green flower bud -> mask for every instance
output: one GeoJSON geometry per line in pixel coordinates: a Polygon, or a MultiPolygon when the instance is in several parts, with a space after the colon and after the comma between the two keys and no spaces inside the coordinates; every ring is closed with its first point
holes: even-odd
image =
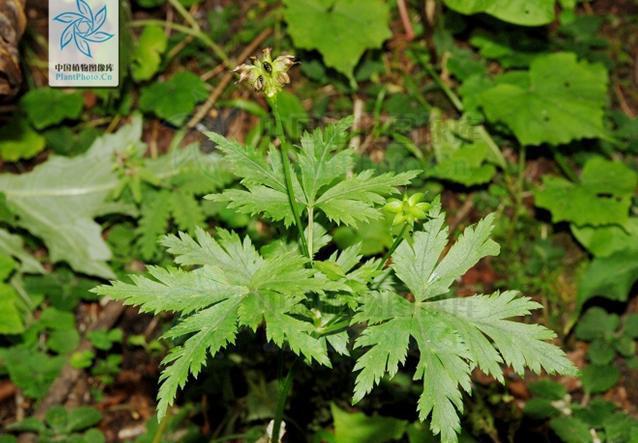
{"type": "Polygon", "coordinates": [[[239,73],[239,82],[245,81],[257,91],[263,91],[268,98],[272,97],[282,90],[283,86],[291,82],[287,72],[291,66],[295,63],[294,57],[290,55],[282,55],[273,60],[271,56],[271,48],[264,49],[261,57],[252,57],[251,63],[243,64],[235,68],[234,71],[239,73]]]}
{"type": "Polygon", "coordinates": [[[384,210],[395,215],[393,221],[393,225],[409,224],[411,227],[416,221],[425,219],[430,208],[430,204],[422,201],[425,195],[421,193],[416,193],[410,196],[404,195],[402,199],[389,199],[384,207],[384,210]]]}

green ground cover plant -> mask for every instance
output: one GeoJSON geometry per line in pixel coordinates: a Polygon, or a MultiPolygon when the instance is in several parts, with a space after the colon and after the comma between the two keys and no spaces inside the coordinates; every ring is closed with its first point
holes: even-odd
{"type": "Polygon", "coordinates": [[[116,88],[53,89],[47,85],[47,2],[0,1],[0,443],[49,441],[171,443],[332,443],[533,442],[634,443],[637,437],[636,283],[638,279],[638,85],[636,70],[638,7],[631,1],[584,0],[476,1],[436,0],[120,0],[120,85],[116,88]]]}

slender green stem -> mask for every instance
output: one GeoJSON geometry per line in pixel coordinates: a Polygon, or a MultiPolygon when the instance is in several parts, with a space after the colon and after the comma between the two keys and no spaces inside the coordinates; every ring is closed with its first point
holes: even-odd
{"type": "MultiPolygon", "coordinates": [[[[384,266],[401,243],[403,241],[403,237],[407,229],[408,225],[404,224],[400,232],[389,249],[384,256],[382,260],[377,267],[377,270],[382,270],[384,266]]],[[[378,289],[385,280],[389,274],[388,272],[380,278],[372,288],[374,290],[378,289]]]]}
{"type": "Polygon", "coordinates": [[[280,389],[278,395],[276,409],[273,424],[272,434],[270,442],[278,443],[279,441],[280,431],[286,402],[290,392],[292,385],[295,364],[293,363],[289,370],[285,379],[280,385],[280,389]]]}
{"type": "Polygon", "coordinates": [[[526,154],[525,145],[521,145],[519,151],[518,175],[517,194],[517,202],[518,210],[522,204],[522,195],[524,191],[525,179],[526,154]]]}
{"type": "Polygon", "coordinates": [[[350,320],[344,320],[342,321],[338,321],[322,330],[318,337],[322,337],[326,336],[343,331],[343,330],[347,329],[350,324],[350,320]]]}
{"type": "Polygon", "coordinates": [[[178,0],[168,0],[172,7],[183,17],[186,22],[188,22],[192,29],[199,31],[201,30],[199,25],[194,18],[178,0]]]}
{"type": "Polygon", "coordinates": [[[311,253],[307,244],[303,227],[298,209],[295,203],[296,202],[293,185],[290,161],[288,154],[288,142],[284,132],[283,127],[278,108],[277,97],[273,96],[269,101],[276,123],[276,134],[280,141],[280,151],[288,198],[295,224],[299,234],[299,239],[302,248],[302,252],[310,259],[311,253]]]}
{"type": "Polygon", "coordinates": [[[314,243],[313,245],[314,237],[314,206],[309,206],[307,210],[308,216],[307,240],[309,257],[312,262],[314,255],[314,243]]]}
{"type": "Polygon", "coordinates": [[[518,242],[513,242],[514,236],[518,228],[518,221],[523,205],[523,197],[525,182],[526,149],[524,145],[521,145],[519,150],[517,178],[514,193],[515,191],[514,200],[514,211],[509,232],[509,241],[512,245],[513,250],[518,251],[518,242]]]}
{"type": "Polygon", "coordinates": [[[385,264],[401,243],[403,241],[403,237],[408,226],[407,224],[404,224],[400,232],[389,249],[388,250],[379,264],[376,270],[382,270],[385,264]]]}
{"type": "Polygon", "coordinates": [[[156,431],[155,435],[153,436],[152,443],[160,443],[162,440],[163,435],[166,430],[167,427],[170,420],[171,412],[170,408],[160,422],[156,431]]]}
{"type": "Polygon", "coordinates": [[[135,20],[130,22],[130,26],[135,27],[141,27],[150,25],[167,26],[175,31],[195,37],[212,50],[216,54],[218,58],[222,60],[225,66],[229,67],[233,67],[231,62],[221,47],[218,45],[203,32],[200,30],[193,29],[187,26],[155,19],[143,19],[141,20],[135,20]]]}
{"type": "Polygon", "coordinates": [[[557,149],[553,149],[554,158],[558,166],[568,179],[574,182],[578,182],[579,180],[577,175],[568,163],[564,155],[557,149]]]}
{"type": "Polygon", "coordinates": [[[433,79],[437,85],[446,95],[455,107],[459,112],[463,112],[464,109],[463,104],[459,97],[449,88],[436,72],[432,66],[426,61],[419,56],[419,61],[424,68],[433,79]]]}

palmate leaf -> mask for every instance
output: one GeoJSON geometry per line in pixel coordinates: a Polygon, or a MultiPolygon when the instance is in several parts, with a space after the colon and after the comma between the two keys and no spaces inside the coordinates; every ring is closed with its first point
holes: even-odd
{"type": "Polygon", "coordinates": [[[435,434],[440,434],[442,442],[456,442],[460,426],[459,413],[463,411],[462,391],[471,392],[470,373],[476,366],[503,382],[501,363],[509,364],[518,374],[523,374],[526,367],[537,373],[542,369],[550,373],[574,373],[574,367],[561,350],[548,342],[555,337],[553,332],[539,325],[520,323],[509,319],[526,315],[542,306],[526,297],[519,297],[515,291],[462,298],[433,299],[448,292],[452,283],[483,257],[498,254],[498,245],[490,239],[494,217],[489,216],[467,229],[445,255],[441,257],[447,241],[444,217],[436,202],[430,215],[432,219],[425,224],[422,231],[415,233],[412,244],[402,243],[393,256],[392,269],[413,294],[415,301],[411,302],[398,294],[388,291],[373,293],[366,297],[352,322],[367,322],[367,327],[355,343],[356,348],[368,348],[356,363],[357,376],[353,400],[358,401],[371,390],[386,375],[393,376],[405,360],[410,339],[416,342],[420,355],[414,378],[423,380],[423,389],[418,406],[421,421],[430,417],[430,427],[435,434]]]}
{"type": "Polygon", "coordinates": [[[535,201],[537,206],[547,209],[551,212],[553,222],[567,221],[579,226],[622,225],[627,222],[632,197],[638,184],[638,175],[630,168],[620,162],[608,160],[598,157],[591,157],[585,165],[578,183],[573,183],[562,178],[551,176],[545,176],[543,180],[543,187],[534,192],[535,201]]]}
{"type": "MultiPolygon", "coordinates": [[[[353,151],[346,147],[347,131],[352,119],[347,118],[327,127],[303,134],[298,160],[298,169],[292,178],[296,202],[300,211],[304,209],[321,211],[336,224],[354,225],[382,217],[378,207],[386,201],[384,197],[398,192],[397,188],[408,184],[419,172],[413,171],[398,174],[388,173],[376,176],[370,169],[348,177],[347,173],[353,163],[353,151]]],[[[220,194],[208,195],[207,199],[227,204],[230,208],[252,215],[264,215],[275,221],[283,221],[288,227],[293,223],[293,217],[286,191],[284,175],[279,153],[272,148],[266,158],[252,147],[245,147],[216,133],[206,133],[217,144],[232,172],[240,178],[245,189],[229,189],[220,194]]]]}
{"type": "Polygon", "coordinates": [[[320,281],[313,278],[312,271],[305,267],[307,260],[293,250],[266,258],[259,255],[247,236],[243,241],[235,234],[220,230],[216,239],[198,228],[193,238],[184,233],[166,236],[162,243],[183,269],[150,267],[148,276],[131,276],[132,283],[116,282],[96,288],[93,292],[139,306],[142,311],[159,312],[166,311],[182,313],[182,320],[165,334],[167,338],[186,338],[183,344],[173,349],[163,362],[166,366],[161,376],[162,384],[159,393],[158,417],[162,417],[173,402],[178,389],[183,387],[189,374],[197,377],[209,354],[213,355],[233,342],[240,327],[247,327],[254,330],[265,320],[267,338],[279,346],[287,344],[294,353],[325,365],[331,365],[320,340],[312,336],[313,324],[293,316],[306,293],[320,290],[320,281]]]}
{"type": "Polygon", "coordinates": [[[487,13],[507,22],[525,26],[535,26],[547,24],[552,22],[554,17],[554,0],[537,0],[533,1],[525,0],[444,0],[445,4],[452,9],[463,14],[487,13]]]}
{"type": "Polygon", "coordinates": [[[388,24],[390,15],[388,5],[380,0],[285,0],[284,16],[288,25],[288,29],[296,46],[305,49],[317,49],[322,55],[326,65],[334,68],[354,81],[353,71],[364,51],[369,48],[378,48],[391,34],[388,24]]]}
{"type": "Polygon", "coordinates": [[[496,78],[496,85],[481,91],[476,98],[485,111],[489,120],[503,122],[512,130],[521,144],[528,145],[539,145],[545,142],[554,145],[567,143],[575,139],[605,137],[605,131],[603,123],[604,109],[607,99],[607,72],[601,64],[591,64],[585,61],[578,61],[575,53],[562,52],[537,56],[532,62],[528,72],[510,72],[496,78]]]}

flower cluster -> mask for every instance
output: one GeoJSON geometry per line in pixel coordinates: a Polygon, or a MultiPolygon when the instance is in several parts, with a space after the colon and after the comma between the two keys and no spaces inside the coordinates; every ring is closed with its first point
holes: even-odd
{"type": "Polygon", "coordinates": [[[402,200],[396,199],[389,199],[384,208],[388,212],[394,214],[393,224],[396,225],[409,224],[411,227],[416,221],[425,219],[430,208],[430,204],[422,201],[425,195],[421,193],[416,193],[410,196],[404,195],[402,200]]]}
{"type": "Polygon", "coordinates": [[[295,63],[294,57],[290,55],[282,55],[273,60],[271,56],[271,48],[264,49],[261,57],[252,57],[251,63],[243,64],[235,68],[234,71],[240,73],[239,82],[246,80],[251,87],[258,91],[263,91],[268,98],[272,97],[282,90],[283,86],[291,82],[287,72],[291,66],[295,63]]]}

